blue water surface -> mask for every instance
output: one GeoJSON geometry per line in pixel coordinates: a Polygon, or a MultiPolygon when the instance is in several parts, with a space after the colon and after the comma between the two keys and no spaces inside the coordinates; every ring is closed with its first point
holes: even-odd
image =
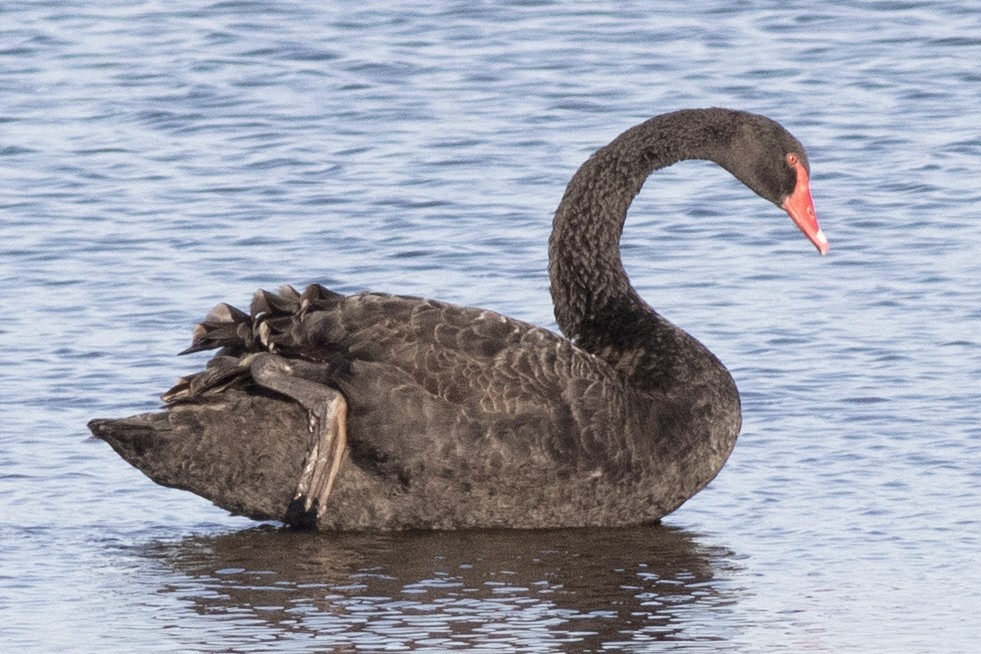
{"type": "Polygon", "coordinates": [[[13,2],[0,7],[0,349],[0,639],[10,651],[273,652],[481,651],[970,652],[981,639],[981,336],[981,71],[981,6],[974,2],[594,2],[459,2],[341,3],[236,1],[13,2]],[[809,148],[814,198],[832,253],[820,258],[783,215],[713,165],[691,161],[657,173],[633,205],[623,240],[625,265],[642,296],[726,361],[742,392],[745,428],[730,462],[713,484],[657,527],[617,530],[330,536],[288,533],[229,515],[190,494],[157,486],[87,434],[86,420],[152,411],[175,378],[202,365],[207,355],[178,359],[193,326],[219,300],[246,306],[254,289],[317,281],[344,293],[368,289],[426,296],[493,309],[553,328],[545,254],[552,213],[578,163],[625,128],[663,111],[714,104],[764,113],[782,121],[809,148]]]}

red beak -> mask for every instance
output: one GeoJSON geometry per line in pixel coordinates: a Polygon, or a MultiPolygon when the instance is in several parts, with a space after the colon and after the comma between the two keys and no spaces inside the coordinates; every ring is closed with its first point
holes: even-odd
{"type": "Polygon", "coordinates": [[[808,173],[802,164],[798,162],[795,166],[797,174],[797,182],[793,193],[786,198],[781,206],[785,209],[793,221],[804,234],[817,248],[822,255],[828,254],[829,242],[819,225],[810,192],[808,173]]]}

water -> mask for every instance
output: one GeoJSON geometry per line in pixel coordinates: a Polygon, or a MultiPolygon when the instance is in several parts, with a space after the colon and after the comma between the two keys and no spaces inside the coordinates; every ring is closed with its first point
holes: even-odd
{"type": "Polygon", "coordinates": [[[981,431],[980,186],[981,8],[960,2],[704,3],[399,3],[399,8],[263,2],[6,2],[0,12],[0,270],[3,424],[0,457],[0,643],[27,651],[665,651],[967,652],[981,639],[981,431]],[[712,485],[655,528],[607,531],[329,536],[285,533],[228,515],[189,494],[156,486],[85,432],[85,420],[151,411],[172,380],[204,362],[173,357],[189,342],[190,326],[218,301],[246,304],[254,288],[318,281],[344,292],[366,288],[437,297],[552,326],[544,256],[551,214],[574,167],[621,130],[661,111],[705,104],[738,107],[771,115],[787,125],[810,149],[813,195],[833,251],[821,259],[784,217],[713,166],[690,162],[657,174],[634,205],[624,239],[625,263],[638,289],[663,313],[695,334],[729,365],[742,391],[746,424],[733,458],[712,485]]]}

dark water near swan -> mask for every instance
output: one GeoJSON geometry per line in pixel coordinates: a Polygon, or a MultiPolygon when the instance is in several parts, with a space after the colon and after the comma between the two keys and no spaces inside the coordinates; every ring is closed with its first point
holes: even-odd
{"type": "Polygon", "coordinates": [[[497,651],[968,652],[981,640],[981,148],[981,8],[975,2],[727,2],[405,3],[385,5],[300,2],[5,2],[0,12],[0,341],[0,640],[9,651],[497,651]],[[705,105],[733,106],[772,115],[809,146],[815,200],[832,253],[821,259],[783,216],[709,164],[686,163],[653,178],[633,208],[624,239],[624,262],[648,301],[704,341],[729,365],[742,391],[746,424],[735,453],[718,480],[657,527],[620,530],[333,536],[285,533],[228,515],[192,495],[155,486],[99,442],[87,438],[85,420],[152,410],[158,393],[204,360],[173,357],[189,342],[191,324],[220,300],[246,305],[254,288],[319,281],[344,292],[367,288],[423,295],[492,308],[551,327],[545,255],[551,213],[577,164],[620,131],[662,110],[705,105]]]}

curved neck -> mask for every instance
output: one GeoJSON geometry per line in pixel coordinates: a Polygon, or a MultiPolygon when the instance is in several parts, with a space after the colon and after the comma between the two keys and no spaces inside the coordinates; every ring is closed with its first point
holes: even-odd
{"type": "Polygon", "coordinates": [[[566,336],[590,350],[605,346],[603,335],[613,327],[607,324],[612,316],[629,321],[631,315],[651,317],[652,311],[634,290],[623,267],[620,252],[620,239],[629,207],[652,172],[685,159],[709,159],[725,166],[724,154],[733,134],[731,110],[682,110],[653,118],[623,133],[588,159],[574,175],[555,214],[549,245],[549,269],[555,314],[559,327],[566,336]]]}

